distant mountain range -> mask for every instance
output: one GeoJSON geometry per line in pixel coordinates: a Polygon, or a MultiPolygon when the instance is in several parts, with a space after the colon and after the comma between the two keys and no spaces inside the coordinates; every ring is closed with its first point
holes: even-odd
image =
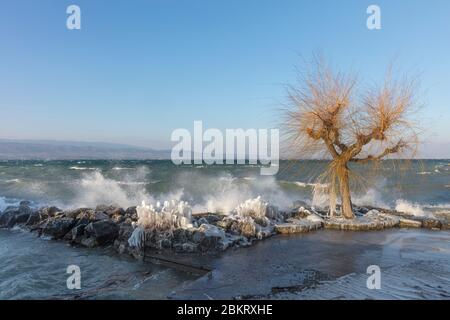
{"type": "Polygon", "coordinates": [[[0,160],[63,160],[86,159],[111,159],[115,160],[124,159],[131,160],[154,159],[170,159],[170,150],[157,150],[153,149],[120,144],[93,142],[54,141],[44,140],[14,140],[0,139],[0,160]]]}
{"type": "MultiPolygon", "coordinates": [[[[96,142],[55,141],[51,140],[18,140],[0,139],[0,160],[69,160],[88,159],[97,160],[95,159],[128,160],[163,159],[170,159],[171,154],[171,150],[160,150],[123,144],[96,142]]],[[[450,159],[450,143],[435,143],[433,144],[424,144],[418,154],[418,158],[427,159],[450,159]]],[[[282,156],[281,159],[291,159],[290,157],[282,156]]]]}

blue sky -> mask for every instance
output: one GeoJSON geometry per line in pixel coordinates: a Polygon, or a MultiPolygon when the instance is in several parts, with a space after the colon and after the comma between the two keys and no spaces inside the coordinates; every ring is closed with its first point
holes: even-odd
{"type": "Polygon", "coordinates": [[[362,79],[380,80],[389,62],[395,60],[400,68],[422,74],[423,101],[427,104],[422,112],[428,129],[425,138],[437,142],[428,152],[439,154],[450,142],[450,1],[378,0],[313,1],[289,0],[150,0],[146,1],[60,0],[1,0],[0,7],[0,106],[1,115],[0,138],[29,139],[46,139],[117,142],[162,148],[170,146],[170,134],[175,127],[192,128],[194,120],[203,120],[205,127],[228,128],[264,128],[278,126],[280,104],[285,98],[284,84],[293,82],[295,78],[294,66],[301,62],[299,55],[308,56],[320,50],[338,67],[357,71],[362,79]],[[366,8],[371,4],[380,5],[382,15],[382,30],[369,31],[366,27],[366,8]],[[71,4],[79,4],[82,14],[82,30],[66,29],[66,7],[71,4]]]}

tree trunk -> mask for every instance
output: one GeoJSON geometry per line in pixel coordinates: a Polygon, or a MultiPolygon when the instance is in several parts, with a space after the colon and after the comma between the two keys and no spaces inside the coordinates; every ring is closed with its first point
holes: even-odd
{"type": "Polygon", "coordinates": [[[347,166],[348,165],[345,165],[340,174],[339,179],[341,199],[341,212],[343,216],[347,219],[353,219],[354,217],[352,206],[350,190],[349,183],[349,170],[347,166]]]}

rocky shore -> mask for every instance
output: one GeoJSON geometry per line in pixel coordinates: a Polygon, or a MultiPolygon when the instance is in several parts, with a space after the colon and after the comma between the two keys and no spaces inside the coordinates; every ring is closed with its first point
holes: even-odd
{"type": "Polygon", "coordinates": [[[309,232],[321,229],[331,229],[360,231],[379,230],[389,228],[424,228],[436,230],[450,229],[450,214],[446,213],[430,215],[416,216],[396,211],[370,207],[354,207],[356,218],[349,221],[338,216],[328,218],[326,211],[314,209],[299,201],[295,203],[290,210],[280,211],[263,203],[258,198],[249,204],[256,205],[255,211],[251,206],[244,206],[233,213],[227,215],[211,213],[192,214],[189,224],[170,229],[146,228],[139,226],[139,216],[136,207],[124,208],[99,204],[96,208],[80,208],[72,210],[64,210],[54,207],[32,208],[29,202],[23,200],[19,206],[10,206],[0,213],[0,228],[10,228],[19,227],[35,233],[40,237],[66,241],[74,246],[95,247],[112,246],[121,254],[130,254],[141,259],[146,250],[160,252],[214,254],[233,247],[250,246],[253,242],[278,234],[291,234],[309,232]]]}

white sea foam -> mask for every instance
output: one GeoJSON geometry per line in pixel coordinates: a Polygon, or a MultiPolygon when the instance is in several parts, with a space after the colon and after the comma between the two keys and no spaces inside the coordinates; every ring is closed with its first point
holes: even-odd
{"type": "Polygon", "coordinates": [[[99,204],[111,204],[123,207],[135,206],[145,199],[155,202],[161,199],[171,199],[180,200],[183,194],[183,189],[175,190],[169,193],[162,194],[157,197],[149,194],[146,190],[146,185],[155,181],[146,182],[148,170],[142,169],[134,170],[132,175],[126,175],[119,181],[105,176],[99,171],[84,173],[82,179],[76,182],[73,187],[76,196],[71,200],[70,207],[94,207],[99,204]]]}
{"type": "Polygon", "coordinates": [[[6,201],[4,197],[0,197],[0,212],[2,212],[7,206],[6,201]]]}
{"type": "Polygon", "coordinates": [[[85,174],[81,180],[75,185],[76,192],[76,196],[73,202],[78,207],[84,206],[91,207],[101,204],[113,204],[125,207],[134,206],[142,200],[150,197],[140,185],[129,185],[128,190],[122,188],[120,182],[103,176],[101,172],[97,171],[89,174],[85,174]]]}
{"type": "Polygon", "coordinates": [[[4,181],[7,183],[18,183],[22,181],[19,179],[9,179],[4,181]]]}
{"type": "Polygon", "coordinates": [[[194,212],[221,212],[226,214],[230,213],[240,204],[259,195],[263,195],[268,202],[284,209],[288,208],[292,203],[294,199],[283,191],[278,182],[274,177],[260,177],[257,179],[246,179],[246,183],[242,183],[242,180],[235,177],[230,174],[224,174],[219,177],[212,177],[191,175],[185,179],[182,175],[181,180],[199,181],[200,182],[189,186],[190,190],[197,188],[202,197],[196,203],[193,208],[194,212]]]}
{"type": "Polygon", "coordinates": [[[419,204],[411,203],[405,200],[401,199],[396,201],[396,203],[395,210],[406,213],[411,214],[415,216],[425,216],[426,214],[422,208],[419,204]]]}
{"type": "Polygon", "coordinates": [[[16,199],[12,199],[4,197],[0,197],[0,212],[4,210],[9,206],[15,206],[19,205],[19,201],[16,199]]]}
{"type": "Polygon", "coordinates": [[[308,183],[300,181],[296,181],[294,182],[297,186],[302,187],[313,187],[313,188],[317,187],[321,188],[325,188],[329,185],[326,184],[318,183],[308,183]]]}
{"type": "Polygon", "coordinates": [[[382,196],[379,191],[382,186],[383,185],[380,185],[375,188],[371,188],[361,195],[357,195],[353,196],[353,203],[359,206],[365,206],[365,205],[369,206],[378,207],[389,208],[389,205],[383,200],[382,196]]]}
{"type": "Polygon", "coordinates": [[[126,185],[130,186],[137,185],[147,185],[151,183],[152,182],[138,181],[118,181],[116,182],[120,185],[126,185]]]}
{"type": "Polygon", "coordinates": [[[93,167],[85,167],[73,166],[68,169],[73,170],[99,170],[99,168],[93,167]]]}

